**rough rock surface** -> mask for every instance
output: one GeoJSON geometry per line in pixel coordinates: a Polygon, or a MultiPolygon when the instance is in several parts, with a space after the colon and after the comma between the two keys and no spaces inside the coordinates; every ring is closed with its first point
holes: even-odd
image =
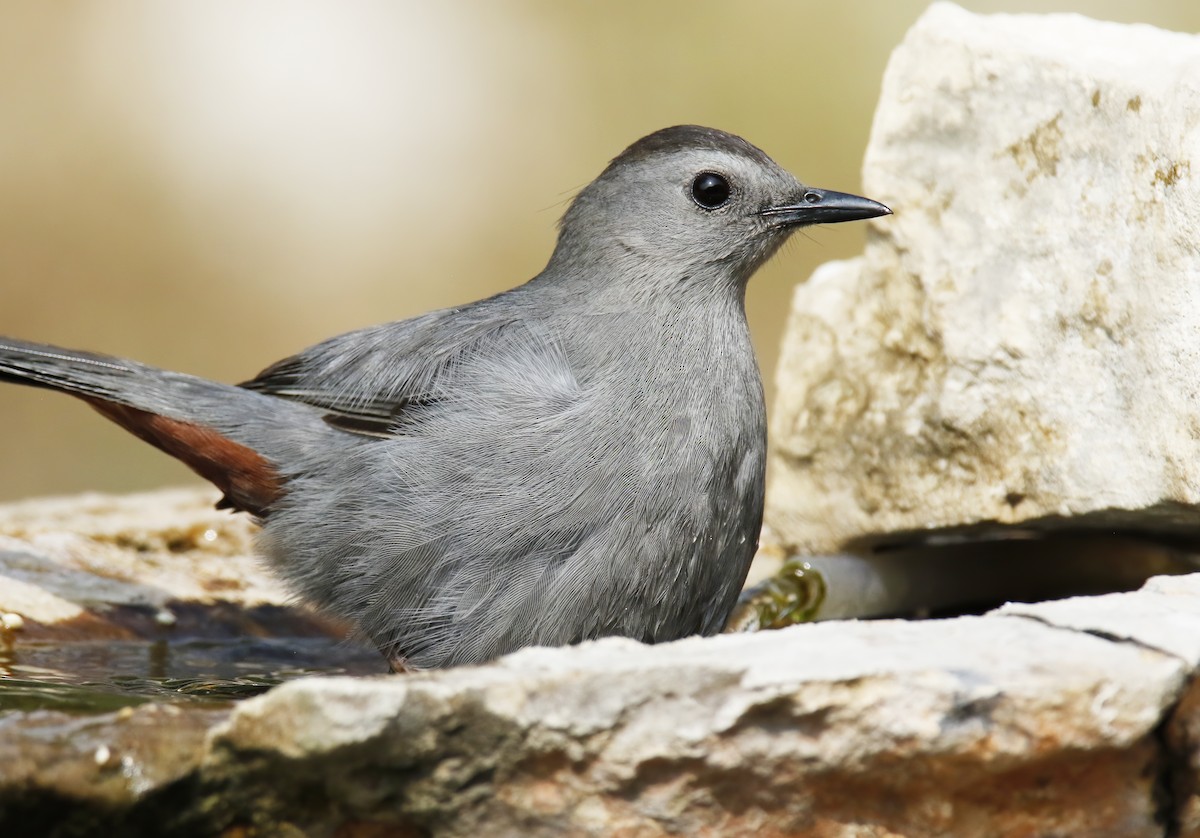
{"type": "Polygon", "coordinates": [[[170,600],[204,600],[215,596],[248,605],[286,602],[287,594],[253,555],[253,525],[246,515],[233,515],[213,508],[219,494],[210,490],[180,489],[123,496],[93,494],[76,497],[40,499],[0,505],[0,610],[23,611],[29,619],[54,618],[53,612],[44,612],[21,601],[19,591],[30,586],[73,603],[76,609],[89,604],[126,604],[163,605],[170,600]],[[170,556],[188,553],[188,562],[171,562],[170,556]]]}
{"type": "Polygon", "coordinates": [[[317,678],[294,681],[227,711],[147,707],[81,720],[46,712],[0,715],[0,832],[35,823],[43,834],[243,834],[504,836],[619,835],[1015,836],[1022,835],[1149,836],[1195,834],[1200,698],[1192,685],[1200,658],[1200,575],[1154,580],[1141,592],[1007,609],[982,617],[920,622],[826,623],[647,647],[620,639],[563,649],[526,649],[491,666],[385,678],[317,678]]]}
{"type": "Polygon", "coordinates": [[[124,496],[97,495],[42,499],[0,505],[0,615],[19,615],[25,637],[56,639],[141,636],[150,630],[186,620],[188,632],[200,635],[220,621],[246,627],[254,610],[265,619],[306,623],[333,631],[338,630],[298,605],[253,551],[254,525],[248,517],[214,509],[218,493],[211,490],[180,489],[124,496]]]}
{"type": "Polygon", "coordinates": [[[862,259],[825,265],[797,290],[779,371],[777,401],[771,429],[775,454],[766,517],[785,543],[803,552],[824,553],[906,531],[1018,523],[1042,526],[1106,526],[1147,531],[1200,527],[1200,37],[1063,16],[977,16],[941,2],[929,9],[890,58],[865,163],[863,192],[892,206],[896,215],[876,224],[862,259]]]}

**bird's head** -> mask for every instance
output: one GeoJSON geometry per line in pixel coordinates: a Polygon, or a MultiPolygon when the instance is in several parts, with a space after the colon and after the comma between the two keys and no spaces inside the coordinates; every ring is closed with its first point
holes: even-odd
{"type": "Polygon", "coordinates": [[[718,276],[743,285],[752,273],[775,252],[793,231],[806,225],[867,219],[891,213],[889,208],[870,199],[803,185],[754,145],[727,132],[696,126],[677,126],[655,132],[635,142],[612,161],[599,177],[581,191],[563,218],[554,258],[562,272],[596,266],[637,281],[681,282],[684,278],[718,276]]]}

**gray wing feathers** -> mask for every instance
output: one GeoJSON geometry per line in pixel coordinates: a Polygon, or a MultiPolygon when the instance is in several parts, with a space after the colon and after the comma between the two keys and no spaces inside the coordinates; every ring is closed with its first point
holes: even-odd
{"type": "Polygon", "coordinates": [[[272,365],[241,387],[317,406],[335,416],[362,421],[365,430],[385,428],[406,406],[432,398],[445,372],[459,356],[488,341],[504,323],[481,318],[475,308],[461,310],[446,309],[409,320],[372,327],[337,336],[272,365]]]}

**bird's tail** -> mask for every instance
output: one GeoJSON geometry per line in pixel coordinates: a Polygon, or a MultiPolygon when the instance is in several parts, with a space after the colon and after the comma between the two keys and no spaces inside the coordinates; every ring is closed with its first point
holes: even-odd
{"type": "Polygon", "coordinates": [[[0,337],[0,380],[66,392],[81,399],[110,420],[181,461],[226,493],[221,505],[244,510],[264,518],[283,492],[282,462],[306,427],[318,433],[322,424],[314,412],[301,405],[232,386],[108,356],[0,337]]]}

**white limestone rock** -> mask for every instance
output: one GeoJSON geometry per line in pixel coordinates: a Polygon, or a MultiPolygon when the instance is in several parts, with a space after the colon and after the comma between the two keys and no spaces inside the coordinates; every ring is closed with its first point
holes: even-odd
{"type": "Polygon", "coordinates": [[[803,552],[831,552],[898,532],[999,523],[1097,523],[1148,530],[1200,525],[1200,37],[1065,16],[978,16],[938,2],[916,24],[889,61],[865,164],[863,192],[892,206],[896,215],[877,221],[862,259],[825,265],[796,292],[778,375],[767,520],[786,544],[803,552]]]}
{"type": "MultiPolygon", "coordinates": [[[[304,833],[335,813],[327,829],[390,823],[402,834],[558,836],[659,835],[1161,835],[1166,761],[1157,731],[1183,693],[1193,664],[1166,652],[1008,615],[925,622],[821,623],[768,632],[686,640],[654,647],[613,639],[562,649],[528,649],[488,666],[381,679],[309,679],[292,682],[238,706],[212,733],[199,772],[208,782],[247,797],[304,833]]],[[[1105,603],[1115,613],[1144,611],[1138,592],[1105,603]]],[[[1180,608],[1200,608],[1194,591],[1180,608]]],[[[1169,808],[1191,803],[1185,791],[1169,808]]]]}
{"type": "Polygon", "coordinates": [[[1200,576],[1193,574],[1179,577],[1156,577],[1148,581],[1137,596],[1115,594],[1093,597],[1079,597],[1039,603],[1008,603],[992,612],[996,615],[1028,617],[1049,625],[1135,643],[1170,654],[1184,661],[1192,668],[1200,667],[1200,576]]]}
{"type": "Polygon", "coordinates": [[[92,494],[73,497],[38,499],[0,505],[0,612],[17,614],[46,628],[84,624],[102,634],[107,615],[116,607],[163,608],[175,602],[234,604],[242,608],[292,605],[292,597],[253,552],[255,526],[249,518],[213,508],[220,494],[210,489],[179,489],[122,496],[92,494]]]}

